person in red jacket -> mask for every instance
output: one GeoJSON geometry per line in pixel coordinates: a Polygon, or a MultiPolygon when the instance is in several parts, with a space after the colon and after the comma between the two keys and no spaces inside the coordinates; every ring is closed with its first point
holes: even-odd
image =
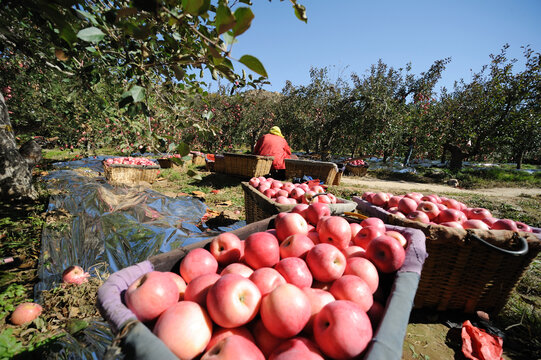
{"type": "Polygon", "coordinates": [[[271,176],[277,179],[285,179],[285,159],[292,158],[291,150],[287,142],[284,138],[279,127],[277,126],[273,126],[268,133],[259,138],[255,146],[253,153],[257,155],[269,156],[273,156],[274,158],[271,169],[271,176]]]}

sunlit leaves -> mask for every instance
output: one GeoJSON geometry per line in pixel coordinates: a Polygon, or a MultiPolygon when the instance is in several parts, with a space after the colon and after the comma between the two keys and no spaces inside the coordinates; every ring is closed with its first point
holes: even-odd
{"type": "Polygon", "coordinates": [[[263,65],[258,59],[253,56],[249,55],[243,55],[239,60],[239,62],[243,64],[249,68],[251,70],[262,76],[267,77],[268,77],[267,73],[263,65]]]}
{"type": "Polygon", "coordinates": [[[298,4],[295,2],[293,6],[294,8],[295,14],[298,19],[305,22],[306,24],[308,19],[306,14],[306,10],[305,6],[298,4]]]}
{"type": "Polygon", "coordinates": [[[245,7],[241,7],[236,9],[234,15],[236,23],[233,28],[233,33],[236,37],[242,34],[247,30],[248,30],[254,17],[254,15],[250,8],[245,7]]]}
{"type": "Polygon", "coordinates": [[[184,9],[188,14],[195,15],[201,15],[207,12],[210,6],[210,0],[182,0],[182,5],[184,9]]]}
{"type": "Polygon", "coordinates": [[[78,38],[85,41],[90,42],[96,43],[102,41],[105,36],[105,35],[99,28],[93,27],[88,27],[90,28],[83,29],[78,32],[77,35],[78,38]]]}
{"type": "Polygon", "coordinates": [[[235,17],[232,13],[229,7],[226,6],[222,3],[220,3],[217,10],[216,15],[215,21],[218,34],[221,34],[228,31],[228,30],[232,29],[236,22],[235,17]]]}

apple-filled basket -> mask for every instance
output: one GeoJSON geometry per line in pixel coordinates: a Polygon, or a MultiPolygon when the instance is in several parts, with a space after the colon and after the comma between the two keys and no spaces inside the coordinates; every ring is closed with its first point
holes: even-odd
{"type": "MultiPolygon", "coordinates": [[[[401,251],[395,253],[383,251],[388,257],[380,261],[399,270],[380,269],[366,258],[350,254],[358,263],[370,265],[372,269],[362,266],[358,268],[371,280],[362,280],[355,275],[342,275],[364,284],[347,287],[357,289],[370,298],[369,311],[363,310],[356,300],[336,300],[315,277],[312,287],[303,288],[293,285],[296,281],[284,278],[295,271],[287,270],[284,260],[289,259],[291,264],[302,262],[300,257],[281,257],[282,269],[278,270],[279,262],[273,267],[263,267],[242,276],[245,267],[255,261],[269,261],[262,256],[254,258],[254,253],[267,254],[264,248],[257,247],[266,242],[257,236],[278,236],[274,227],[276,215],[217,237],[151,257],[145,261],[121,270],[111,275],[98,291],[98,307],[116,335],[116,339],[111,346],[133,359],[258,359],[272,358],[284,351],[293,352],[297,358],[323,359],[344,358],[377,360],[382,359],[400,359],[407,326],[421,272],[426,255],[424,234],[419,230],[383,224],[386,231],[398,232],[405,240],[401,243],[395,237],[386,243],[401,251]],[[154,279],[162,279],[162,283],[179,291],[165,275],[181,279],[193,276],[184,287],[183,300],[172,300],[173,305],[162,305],[167,310],[158,310],[157,320],[142,322],[146,310],[157,311],[136,306],[162,304],[162,300],[143,301],[145,293],[135,294],[133,284],[139,284],[137,291],[145,289],[154,293],[152,286],[154,279]],[[251,261],[246,257],[244,264],[234,263],[227,266],[222,263],[232,251],[217,256],[212,253],[213,240],[217,243],[213,251],[224,250],[223,243],[232,233],[243,242],[245,256],[251,251],[251,261]],[[257,283],[260,304],[256,314],[248,319],[240,303],[248,308],[256,281],[254,277],[256,272],[262,282],[257,283]],[[320,313],[340,314],[348,324],[328,328],[336,334],[325,333],[326,323],[334,322],[321,315],[320,321],[313,309],[315,305],[320,313]],[[205,266],[204,257],[211,255],[221,264],[215,272],[198,276],[190,272],[205,266]],[[285,275],[278,284],[263,275],[279,271],[285,275]],[[242,294],[227,296],[227,291],[237,287],[244,289],[242,294]],[[239,317],[245,319],[242,326],[226,325],[238,321],[239,317]],[[229,267],[234,274],[224,275],[229,267]],[[137,308],[140,313],[136,316],[132,310],[137,308]],[[317,338],[315,326],[321,329],[317,338]],[[260,286],[269,287],[264,293],[260,286]],[[325,292],[322,298],[314,295],[325,292]],[[146,281],[139,282],[143,275],[146,281]],[[200,265],[190,267],[190,263],[200,265]]],[[[347,255],[328,243],[320,249],[332,248],[341,253],[344,260],[347,255]]],[[[351,223],[360,219],[339,217],[351,223]]]]}
{"type": "Polygon", "coordinates": [[[369,167],[369,164],[364,161],[363,158],[355,158],[347,160],[346,165],[346,171],[351,175],[355,176],[362,177],[366,175],[369,167]]]}
{"type": "Polygon", "coordinates": [[[160,166],[148,159],[140,157],[122,157],[120,158],[110,158],[103,161],[104,173],[107,180],[112,183],[119,184],[133,185],[142,182],[153,183],[156,179],[159,172],[160,166]]]}
{"type": "Polygon", "coordinates": [[[454,310],[470,313],[479,310],[496,315],[506,304],[513,290],[531,263],[541,251],[541,228],[530,228],[531,232],[488,229],[484,228],[462,228],[453,221],[440,224],[416,221],[394,214],[359,197],[352,197],[357,204],[357,211],[367,216],[380,218],[386,223],[422,230],[426,237],[426,246],[428,257],[425,263],[414,303],[414,308],[431,308],[439,311],[454,310]]]}
{"type": "Polygon", "coordinates": [[[215,157],[214,171],[216,172],[248,178],[268,175],[270,172],[274,156],[266,156],[247,154],[224,153],[215,157]]]}
{"type": "Polygon", "coordinates": [[[304,176],[310,176],[314,179],[318,179],[322,181],[327,185],[339,185],[339,181],[335,183],[335,178],[339,172],[337,164],[330,162],[317,161],[313,160],[289,159],[285,159],[286,174],[286,178],[290,179],[295,178],[301,178],[304,176]]]}
{"type": "MultiPolygon", "coordinates": [[[[251,223],[265,219],[282,212],[291,211],[296,204],[282,204],[277,202],[276,199],[270,198],[265,195],[247,182],[242,182],[241,184],[244,193],[246,220],[247,223],[251,223]]],[[[337,198],[335,203],[329,205],[332,215],[338,215],[354,211],[357,205],[355,202],[341,198],[337,198]]]]}

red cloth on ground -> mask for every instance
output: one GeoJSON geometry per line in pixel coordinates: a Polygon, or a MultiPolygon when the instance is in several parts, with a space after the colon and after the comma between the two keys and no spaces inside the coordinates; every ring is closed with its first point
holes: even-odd
{"type": "Polygon", "coordinates": [[[502,359],[503,349],[503,342],[502,338],[489,334],[482,329],[473,326],[469,320],[467,320],[463,323],[462,332],[462,337],[463,341],[462,348],[463,353],[467,359],[476,360],[498,360],[502,359]]]}
{"type": "Polygon", "coordinates": [[[285,169],[285,159],[290,158],[291,152],[290,148],[286,140],[279,136],[271,134],[266,134],[261,137],[257,142],[255,147],[253,153],[257,155],[268,156],[273,156],[274,158],[272,168],[276,170],[285,169]]]}

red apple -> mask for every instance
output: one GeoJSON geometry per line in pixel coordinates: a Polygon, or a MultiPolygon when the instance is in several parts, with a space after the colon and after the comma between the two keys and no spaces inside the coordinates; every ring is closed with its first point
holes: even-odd
{"type": "Polygon", "coordinates": [[[347,220],[341,217],[337,216],[331,216],[326,218],[322,221],[321,225],[318,230],[320,243],[328,243],[333,245],[341,250],[347,247],[351,240],[351,228],[347,220]]]}
{"type": "Polygon", "coordinates": [[[257,189],[260,183],[260,180],[257,178],[254,177],[249,180],[249,185],[257,189]]]}
{"type": "Polygon", "coordinates": [[[275,226],[277,237],[280,242],[284,241],[288,236],[295,234],[302,234],[306,235],[308,233],[308,229],[306,220],[299,214],[295,213],[286,213],[281,217],[275,219],[275,226]]]}
{"type": "Polygon", "coordinates": [[[326,204],[319,203],[315,203],[315,204],[308,205],[310,206],[305,210],[305,216],[307,221],[311,224],[315,226],[316,226],[320,218],[324,216],[330,216],[330,207],[326,204]]]}
{"type": "Polygon", "coordinates": [[[193,279],[187,286],[184,295],[184,300],[188,301],[192,301],[198,303],[201,307],[206,307],[206,299],[208,291],[221,276],[215,273],[210,273],[201,275],[193,279]]]}
{"type": "Polygon", "coordinates": [[[522,222],[515,221],[515,225],[516,225],[519,231],[529,232],[533,232],[532,228],[528,225],[522,222]]]}
{"type": "Polygon", "coordinates": [[[464,213],[458,210],[450,208],[441,211],[436,219],[437,224],[438,223],[449,222],[457,222],[461,223],[468,219],[466,218],[464,213]]]}
{"type": "Polygon", "coordinates": [[[416,192],[411,192],[407,194],[406,193],[405,197],[412,199],[418,203],[419,203],[424,195],[420,193],[416,192]]]}
{"type": "MultiPolygon", "coordinates": [[[[245,241],[244,257],[247,264],[254,269],[262,267],[272,267],[280,260],[280,254],[279,243],[276,237],[266,232],[256,232],[248,236],[245,241]]],[[[287,214],[290,215],[294,215],[298,216],[302,219],[301,215],[295,214],[287,214]]]]}
{"type": "Polygon", "coordinates": [[[416,211],[418,210],[411,212],[406,215],[406,218],[413,221],[417,221],[423,223],[429,223],[430,221],[429,216],[425,213],[421,211],[416,211]]]}
{"type": "Polygon", "coordinates": [[[370,242],[375,238],[384,234],[385,230],[382,231],[380,227],[376,226],[366,226],[361,229],[357,234],[353,240],[354,244],[361,247],[366,250],[370,242]]]}
{"type": "Polygon", "coordinates": [[[252,328],[252,332],[255,338],[255,342],[267,359],[271,354],[275,350],[285,339],[277,337],[270,333],[264,325],[259,316],[254,322],[252,328]]]}
{"type": "Polygon", "coordinates": [[[444,200],[442,200],[442,204],[446,206],[450,209],[461,210],[461,206],[459,202],[457,200],[448,198],[444,200]]]}
{"type": "Polygon", "coordinates": [[[333,281],[342,276],[346,266],[346,259],[343,253],[339,249],[332,245],[325,243],[321,243],[314,246],[308,253],[306,257],[306,262],[312,274],[314,279],[323,282],[328,282],[333,281]]]}
{"type": "Polygon", "coordinates": [[[231,328],[241,326],[252,320],[256,315],[261,303],[261,294],[258,288],[252,281],[237,274],[227,274],[222,276],[216,282],[209,290],[207,296],[207,311],[214,322],[220,326],[226,328],[231,328]]]}
{"type": "Polygon", "coordinates": [[[364,192],[361,197],[362,197],[363,200],[366,200],[369,195],[373,195],[376,193],[370,192],[364,192]]]}
{"type": "Polygon", "coordinates": [[[491,212],[487,209],[483,208],[470,208],[472,209],[468,209],[465,213],[467,215],[468,219],[477,219],[481,220],[483,219],[492,217],[492,216],[491,212]]]}
{"type": "Polygon", "coordinates": [[[365,281],[361,278],[355,275],[343,275],[343,276],[334,281],[329,291],[337,300],[349,300],[358,304],[364,312],[369,310],[373,303],[373,298],[372,294],[373,292],[365,281]]]}
{"type": "Polygon", "coordinates": [[[275,265],[275,269],[283,276],[287,283],[290,283],[300,288],[306,287],[310,287],[313,281],[313,277],[306,263],[303,259],[296,257],[289,257],[281,260],[275,265]]]}
{"type": "Polygon", "coordinates": [[[225,232],[217,236],[211,241],[209,249],[211,254],[216,258],[220,266],[225,266],[231,263],[239,261],[241,256],[241,241],[238,236],[234,234],[229,232],[225,232]]]}
{"type": "Polygon", "coordinates": [[[184,295],[187,285],[183,278],[179,275],[175,273],[171,272],[166,272],[166,274],[170,276],[175,282],[177,286],[179,293],[179,301],[184,299],[184,295]]]}
{"type": "Polygon", "coordinates": [[[378,228],[381,232],[385,232],[385,223],[381,219],[374,217],[369,217],[367,218],[362,220],[360,224],[364,229],[364,227],[368,227],[370,226],[378,228]]]}
{"type": "Polygon", "coordinates": [[[10,322],[14,325],[22,325],[29,322],[33,321],[41,315],[42,309],[41,305],[34,303],[30,302],[26,302],[18,305],[12,313],[10,318],[10,322]]]}
{"type": "Polygon", "coordinates": [[[351,241],[353,241],[353,240],[356,235],[362,228],[362,227],[359,223],[353,222],[350,223],[351,233],[351,241]]]}
{"type": "Polygon", "coordinates": [[[190,250],[182,260],[180,264],[180,274],[183,278],[188,284],[194,278],[204,274],[211,273],[216,273],[218,268],[218,263],[216,259],[208,250],[201,248],[197,248],[190,250]]]}
{"type": "Polygon", "coordinates": [[[346,256],[346,260],[347,259],[351,257],[364,257],[365,255],[365,249],[359,246],[355,245],[351,245],[346,248],[342,250],[342,253],[346,256]]]}
{"type": "Polygon", "coordinates": [[[241,326],[242,327],[233,328],[229,329],[217,327],[214,329],[210,340],[206,348],[206,352],[211,348],[217,343],[221,340],[230,336],[234,335],[241,336],[255,344],[255,340],[251,332],[247,327],[241,326]]]}
{"type": "Polygon", "coordinates": [[[440,225],[448,227],[459,228],[465,228],[462,225],[462,223],[454,221],[449,221],[451,222],[447,222],[439,223],[439,225],[440,225]]]}
{"type": "Polygon", "coordinates": [[[311,333],[313,328],[313,320],[318,312],[327,304],[335,300],[334,296],[328,291],[322,289],[310,287],[306,287],[301,289],[305,294],[307,296],[311,306],[311,316],[309,321],[306,326],[305,330],[309,333],[311,333]]]}
{"type": "Polygon", "coordinates": [[[276,269],[268,267],[263,267],[254,271],[249,278],[258,287],[260,291],[262,296],[264,296],[273,290],[278,286],[286,283],[286,280],[276,269]]]}
{"type": "Polygon", "coordinates": [[[387,231],[386,230],[385,235],[393,237],[398,240],[401,245],[405,248],[407,247],[407,240],[400,232],[396,231],[387,231]]]}
{"type": "Polygon", "coordinates": [[[288,338],[297,335],[306,325],[310,319],[311,311],[310,303],[307,297],[301,289],[291,284],[284,284],[279,286],[263,298],[260,311],[261,319],[264,325],[270,333],[279,338],[288,338]]]}
{"type": "Polygon", "coordinates": [[[128,287],[125,293],[125,301],[127,306],[135,315],[140,321],[145,322],[150,321],[158,317],[161,313],[174,304],[178,302],[179,298],[178,288],[174,280],[165,272],[152,271],[145,274],[140,277],[128,287]]]}
{"type": "Polygon", "coordinates": [[[419,211],[424,212],[428,217],[430,221],[434,220],[438,215],[440,211],[436,204],[432,202],[425,201],[421,201],[418,205],[416,210],[419,211]]]}
{"type": "Polygon", "coordinates": [[[381,303],[377,301],[374,301],[372,307],[368,310],[367,315],[369,316],[372,326],[373,329],[377,329],[379,325],[385,314],[385,306],[381,303]]]}
{"type": "Polygon", "coordinates": [[[153,332],[175,355],[181,359],[194,359],[204,351],[211,338],[213,325],[211,320],[206,312],[201,306],[194,302],[188,301],[180,301],[169,307],[158,319],[154,327],[153,332]]]}
{"type": "Polygon", "coordinates": [[[347,263],[344,275],[355,275],[362,279],[368,286],[372,295],[376,291],[379,285],[379,275],[377,269],[373,263],[369,260],[365,258],[361,257],[353,257],[347,259],[347,263]]]}
{"type": "Polygon", "coordinates": [[[366,251],[366,257],[374,263],[378,270],[384,273],[390,273],[399,269],[405,261],[405,250],[395,238],[389,236],[383,235],[374,239],[370,242],[366,251]]]}
{"type": "Polygon", "coordinates": [[[300,337],[295,337],[285,341],[276,348],[272,353],[269,358],[269,360],[300,360],[298,359],[307,360],[324,360],[324,359],[318,349],[316,344],[306,338],[300,337]]]}
{"type": "Polygon", "coordinates": [[[399,195],[394,195],[389,198],[387,205],[389,208],[394,207],[398,207],[398,204],[401,198],[402,200],[403,196],[399,195]]]}
{"type": "Polygon", "coordinates": [[[62,276],[62,282],[68,284],[75,284],[79,285],[88,281],[90,274],[86,272],[79,266],[70,266],[64,270],[62,276]]]}
{"type": "Polygon", "coordinates": [[[499,219],[492,217],[488,217],[486,218],[480,219],[484,222],[490,227],[492,227],[492,225],[499,219]]]}
{"type": "Polygon", "coordinates": [[[373,196],[372,203],[377,206],[384,207],[386,206],[390,198],[387,193],[382,192],[378,192],[373,196]]]}
{"type": "Polygon", "coordinates": [[[231,274],[237,274],[242,276],[246,278],[248,278],[253,274],[254,270],[248,266],[242,263],[232,263],[227,266],[221,271],[220,275],[231,274]]]}
{"type": "Polygon", "coordinates": [[[280,244],[279,248],[280,252],[280,256],[282,259],[288,257],[296,257],[305,258],[307,252],[315,245],[313,241],[306,235],[299,234],[295,234],[288,237],[280,244]]]}
{"type": "Polygon", "coordinates": [[[315,245],[320,243],[319,236],[318,232],[315,230],[311,231],[310,230],[307,234],[307,236],[311,239],[314,244],[315,245]]]}
{"type": "Polygon", "coordinates": [[[245,337],[237,335],[232,335],[222,339],[207,351],[201,358],[201,360],[265,360],[265,357],[259,348],[253,342],[246,339],[245,337]]]}
{"type": "Polygon", "coordinates": [[[314,319],[314,337],[317,344],[324,354],[335,359],[346,359],[353,358],[361,354],[365,349],[372,338],[373,330],[368,315],[356,303],[346,300],[337,300],[324,306],[314,319]]]}
{"type": "Polygon", "coordinates": [[[468,220],[467,220],[462,223],[462,227],[465,229],[478,229],[489,230],[490,228],[486,223],[481,220],[477,219],[470,219],[468,220]]]}
{"type": "Polygon", "coordinates": [[[417,202],[411,198],[405,197],[401,199],[400,200],[398,204],[398,208],[400,211],[406,215],[416,210],[417,206],[417,202]]]}
{"type": "Polygon", "coordinates": [[[500,219],[495,222],[494,223],[491,228],[493,230],[505,230],[518,231],[518,228],[515,222],[515,221],[508,219],[500,219]]]}
{"type": "Polygon", "coordinates": [[[292,208],[291,211],[291,212],[300,214],[302,216],[306,219],[305,214],[306,209],[310,206],[307,204],[298,204],[292,208]]]}

